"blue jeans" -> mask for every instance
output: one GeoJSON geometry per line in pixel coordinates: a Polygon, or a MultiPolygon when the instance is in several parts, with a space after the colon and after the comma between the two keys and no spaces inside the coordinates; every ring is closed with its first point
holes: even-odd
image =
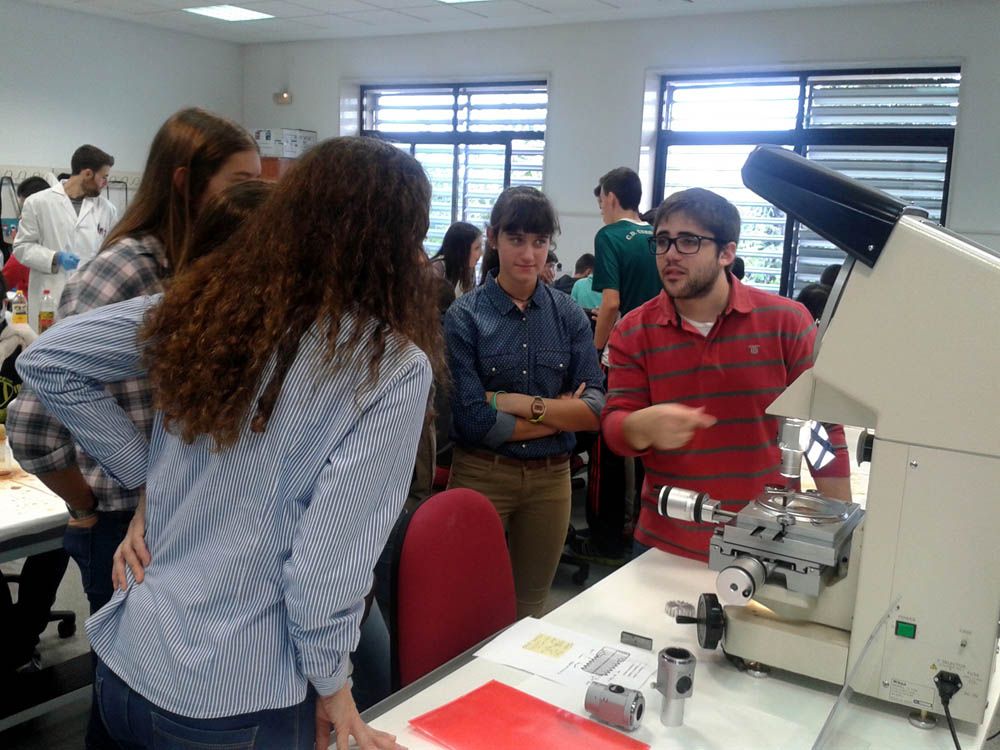
{"type": "Polygon", "coordinates": [[[90,528],[67,527],[64,537],[64,547],[77,564],[80,570],[84,590],[88,599],[91,615],[109,601],[113,592],[113,585],[111,580],[113,556],[118,546],[124,538],[127,529],[133,515],[133,511],[114,511],[112,512],[99,512],[97,522],[90,528]]]}
{"type": "MultiPolygon", "coordinates": [[[[114,590],[111,578],[113,556],[119,544],[123,540],[132,517],[133,511],[98,512],[98,521],[90,528],[67,527],[64,537],[64,548],[77,564],[80,570],[83,587],[88,599],[91,615],[109,601],[114,590]]],[[[92,698],[91,712],[85,738],[85,749],[90,750],[107,750],[117,747],[107,734],[99,714],[95,694],[92,698]]]]}
{"type": "Polygon", "coordinates": [[[123,750],[150,748],[154,750],[313,750],[315,738],[315,698],[311,689],[305,701],[295,706],[214,719],[192,719],[171,713],[157,707],[134,691],[99,660],[96,671],[95,687],[100,713],[110,735],[123,750]]]}

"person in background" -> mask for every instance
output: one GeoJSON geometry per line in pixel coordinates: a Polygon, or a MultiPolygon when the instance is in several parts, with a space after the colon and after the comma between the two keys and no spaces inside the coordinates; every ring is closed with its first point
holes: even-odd
{"type": "Polygon", "coordinates": [[[818,283],[832,289],[843,264],[832,264],[826,267],[825,267],[819,278],[818,283]]]}
{"type": "Polygon", "coordinates": [[[547,254],[545,263],[541,270],[539,277],[544,284],[554,286],[556,275],[561,268],[561,264],[555,252],[550,249],[547,254]]]}
{"type": "Polygon", "coordinates": [[[492,209],[487,235],[488,245],[496,250],[497,266],[476,290],[454,302],[445,316],[445,335],[452,382],[453,456],[449,487],[465,487],[480,491],[493,502],[508,532],[519,616],[541,616],[568,531],[571,493],[569,458],[577,431],[594,431],[604,398],[603,382],[586,315],[569,297],[541,281],[541,272],[548,260],[552,238],[559,228],[555,210],[546,196],[532,187],[516,186],[503,191],[492,209]]]}
{"type": "MultiPolygon", "coordinates": [[[[49,613],[55,600],[58,587],[70,559],[62,548],[28,556],[19,572],[16,603],[12,600],[7,580],[0,570],[0,640],[3,644],[0,654],[0,678],[9,686],[13,671],[25,672],[41,669],[41,658],[36,649],[41,634],[47,626],[49,613]]],[[[5,429],[7,407],[20,390],[21,379],[14,368],[19,356],[37,337],[28,325],[8,323],[5,317],[0,314],[0,450],[9,451],[5,429]]],[[[6,293],[6,287],[0,277],[0,300],[6,293]]]]}
{"type": "MultiPolygon", "coordinates": [[[[161,292],[166,282],[201,250],[190,244],[194,221],[209,200],[230,185],[260,176],[260,161],[256,143],[241,126],[209,112],[191,108],[176,113],[163,124],[153,139],[137,193],[99,254],[67,284],[58,309],[59,320],[120,301],[161,292]]],[[[125,534],[140,497],[139,489],[122,487],[91,455],[77,446],[68,430],[45,409],[35,394],[26,387],[9,408],[8,432],[17,461],[66,501],[71,517],[64,539],[64,546],[79,566],[91,613],[98,611],[112,596],[112,558],[125,534]]],[[[139,376],[108,385],[107,392],[143,435],[149,435],[156,415],[149,382],[139,376]]],[[[88,750],[115,746],[106,735],[94,702],[86,740],[88,750]]]]}
{"type": "Polygon", "coordinates": [[[819,284],[808,284],[802,288],[795,299],[806,307],[817,322],[819,321],[830,294],[831,288],[821,283],[819,284]]]}
{"type": "Polygon", "coordinates": [[[742,281],[745,276],[745,263],[742,257],[735,256],[729,270],[732,277],[742,281]]]}
{"type": "MultiPolygon", "coordinates": [[[[654,260],[648,251],[647,243],[653,228],[640,218],[638,208],[642,194],[642,183],[635,171],[621,166],[602,176],[594,190],[604,225],[595,235],[595,268],[592,280],[592,290],[602,295],[594,331],[593,342],[596,349],[603,352],[611,331],[620,317],[658,294],[660,288],[654,260]]],[[[642,463],[634,460],[634,488],[628,481],[628,461],[610,450],[600,434],[589,451],[586,513],[588,529],[577,533],[569,544],[575,557],[610,566],[623,565],[631,542],[631,534],[627,522],[638,504],[637,489],[642,480],[642,463]]]]}
{"type": "Polygon", "coordinates": [[[431,259],[430,267],[438,277],[446,279],[454,290],[454,299],[470,291],[475,287],[474,275],[476,266],[482,256],[482,231],[470,223],[460,221],[452,224],[446,232],[439,250],[431,259]]]}
{"type": "MultiPolygon", "coordinates": [[[[657,511],[658,492],[664,484],[709,494],[730,510],[740,510],[769,484],[782,486],[776,418],[765,414],[770,403],[812,363],[816,326],[808,311],[797,302],[744,285],[728,273],[739,240],[741,221],[737,207],[711,191],[695,188],[670,195],[659,208],[649,247],[659,269],[663,292],[624,317],[610,339],[609,397],[602,418],[602,430],[611,449],[623,456],[641,456],[646,469],[636,539],[640,551],[652,545],[669,553],[706,561],[713,525],[688,523],[660,516],[657,511]]],[[[818,488],[827,496],[850,501],[850,468],[842,426],[829,433],[835,443],[835,460],[822,470],[811,469],[818,488]]]]}
{"type": "Polygon", "coordinates": [[[348,654],[358,639],[358,625],[374,562],[404,500],[426,405],[433,367],[444,366],[428,274],[414,274],[429,224],[430,184],[417,160],[386,142],[365,138],[338,138],[317,145],[292,166],[265,205],[224,245],[175,275],[162,297],[133,299],[60,322],[17,365],[23,377],[89,452],[125,487],[146,487],[146,540],[152,560],[141,583],[131,584],[88,622],[88,635],[101,661],[98,668],[102,714],[113,738],[124,746],[158,747],[167,735],[189,747],[327,748],[332,724],[340,748],[353,736],[361,750],[393,750],[394,737],[363,724],[351,696],[348,654]],[[159,412],[149,442],[114,401],[103,397],[103,383],[147,373],[159,412]]]}
{"type": "MultiPolygon", "coordinates": [[[[588,270],[581,270],[580,260],[577,260],[575,269],[572,276],[567,273],[565,273],[553,282],[551,285],[560,291],[571,295],[573,291],[573,286],[577,281],[590,273],[594,271],[594,256],[588,253],[581,256],[581,258],[590,258],[584,264],[589,263],[588,270]]],[[[560,263],[558,268],[562,271],[562,264],[560,263]]]]}
{"type": "MultiPolygon", "coordinates": [[[[8,290],[19,289],[27,294],[29,279],[30,269],[19,261],[12,253],[6,260],[2,271],[8,290]]],[[[49,184],[44,178],[37,176],[32,176],[20,182],[17,188],[18,209],[22,208],[25,200],[30,196],[38,192],[49,189],[49,184]]]]}
{"type": "Polygon", "coordinates": [[[571,290],[571,297],[587,311],[589,317],[596,316],[602,300],[602,294],[592,291],[593,273],[595,259],[593,254],[585,253],[577,260],[574,277],[576,279],[571,290]]]}
{"type": "Polygon", "coordinates": [[[66,283],[78,266],[91,260],[105,241],[118,219],[117,208],[100,194],[107,183],[110,169],[114,164],[114,157],[90,144],[78,147],[71,159],[71,174],[68,179],[29,197],[24,203],[13,247],[15,258],[33,271],[29,278],[28,295],[29,322],[37,332],[40,303],[44,290],[49,289],[52,297],[58,301],[66,283]]]}

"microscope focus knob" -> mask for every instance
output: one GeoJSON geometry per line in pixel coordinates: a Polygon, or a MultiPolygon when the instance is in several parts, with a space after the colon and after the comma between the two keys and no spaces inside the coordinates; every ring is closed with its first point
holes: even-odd
{"type": "Polygon", "coordinates": [[[860,434],[857,445],[856,456],[858,465],[871,461],[872,455],[873,445],[875,437],[874,433],[872,433],[866,430],[860,434]]]}
{"type": "Polygon", "coordinates": [[[699,599],[697,615],[698,622],[697,629],[699,646],[707,650],[714,650],[722,639],[724,633],[725,623],[724,611],[717,596],[712,593],[703,593],[699,599]]]}

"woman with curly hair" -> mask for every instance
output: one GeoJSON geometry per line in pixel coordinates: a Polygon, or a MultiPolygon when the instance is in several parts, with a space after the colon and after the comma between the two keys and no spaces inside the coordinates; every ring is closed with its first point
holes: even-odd
{"type": "Polygon", "coordinates": [[[348,655],[358,641],[358,624],[375,562],[406,495],[431,380],[431,363],[441,366],[441,342],[436,310],[424,303],[431,289],[428,274],[413,274],[428,227],[430,186],[418,162],[377,139],[339,138],[317,145],[292,168],[257,214],[223,246],[192,264],[158,297],[133,300],[59,323],[19,363],[22,376],[103,468],[125,487],[147,486],[146,541],[152,557],[141,584],[131,584],[88,622],[88,634],[99,659],[97,692],[110,734],[125,747],[150,746],[166,735],[201,747],[326,748],[332,723],[342,748],[353,735],[361,748],[394,749],[394,738],[364,725],[351,697],[348,655]],[[158,414],[149,443],[103,391],[104,383],[148,373],[158,414]]]}
{"type": "MultiPolygon", "coordinates": [[[[151,142],[139,188],[120,221],[113,228],[96,256],[76,273],[62,292],[56,317],[60,319],[125,300],[158,293],[188,258],[192,230],[206,203],[228,186],[260,176],[260,160],[256,143],[245,129],[228,119],[199,108],[185,108],[168,117],[151,142]]],[[[101,608],[112,596],[111,568],[114,551],[123,538],[139,499],[139,491],[121,487],[87,454],[77,450],[69,432],[43,408],[29,388],[11,405],[9,426],[11,445],[20,464],[67,502],[72,516],[64,537],[64,547],[78,565],[91,614],[101,608]]],[[[139,378],[113,384],[107,390],[146,436],[152,428],[154,411],[148,382],[139,378]]],[[[90,750],[110,745],[94,700],[85,745],[90,750]]]]}

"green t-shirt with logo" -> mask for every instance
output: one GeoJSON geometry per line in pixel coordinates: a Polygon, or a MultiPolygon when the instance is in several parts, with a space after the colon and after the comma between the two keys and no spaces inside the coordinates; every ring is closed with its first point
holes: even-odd
{"type": "Polygon", "coordinates": [[[653,234],[653,227],[648,224],[623,219],[600,228],[595,237],[595,266],[592,289],[597,293],[606,289],[617,289],[620,296],[620,314],[624,315],[657,295],[662,288],[654,255],[649,251],[648,240],[653,234]]]}

